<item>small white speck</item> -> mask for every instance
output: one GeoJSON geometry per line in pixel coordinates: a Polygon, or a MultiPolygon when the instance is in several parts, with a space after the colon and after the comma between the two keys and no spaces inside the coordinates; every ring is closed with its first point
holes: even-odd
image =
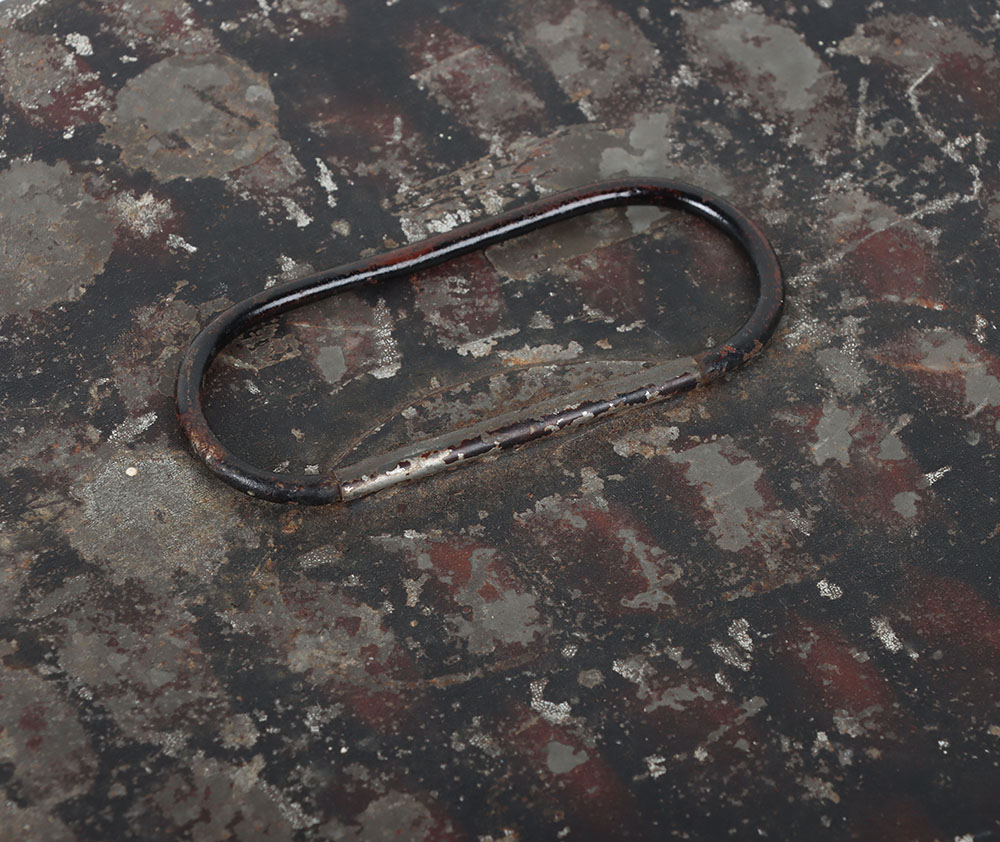
{"type": "Polygon", "coordinates": [[[840,598],[843,594],[842,590],[838,585],[831,583],[824,579],[817,582],[817,587],[821,595],[826,598],[833,600],[840,598]]]}
{"type": "Polygon", "coordinates": [[[297,227],[302,228],[307,227],[314,219],[302,209],[295,201],[288,197],[281,197],[281,201],[284,207],[289,220],[294,221],[297,227]]]}
{"type": "Polygon", "coordinates": [[[616,328],[617,332],[624,333],[639,329],[645,326],[645,320],[639,320],[626,325],[620,325],[616,328]]]}
{"type": "Polygon", "coordinates": [[[876,635],[881,641],[887,650],[894,653],[900,651],[902,644],[898,637],[885,618],[871,618],[871,625],[876,635]]]}
{"type": "Polygon", "coordinates": [[[316,157],[315,162],[319,172],[318,182],[327,194],[327,201],[330,208],[336,207],[337,201],[335,194],[338,188],[337,184],[334,182],[331,170],[322,158],[316,157]]]}
{"type": "Polygon", "coordinates": [[[551,329],[553,326],[553,322],[550,316],[540,311],[536,311],[529,322],[528,327],[534,329],[551,329]]]}
{"type": "Polygon", "coordinates": [[[93,54],[93,49],[90,39],[85,35],[78,33],[71,33],[65,37],[65,43],[80,56],[89,56],[93,54]]]}
{"type": "Polygon", "coordinates": [[[109,442],[117,444],[128,443],[132,441],[152,426],[157,419],[157,413],[152,411],[141,416],[127,419],[115,427],[109,436],[109,442]]]}
{"type": "Polygon", "coordinates": [[[655,779],[666,773],[666,758],[660,755],[655,754],[644,758],[646,764],[649,772],[649,777],[655,779]]]}
{"type": "Polygon", "coordinates": [[[924,475],[924,479],[928,487],[932,485],[940,479],[946,474],[952,470],[952,466],[945,466],[937,470],[924,475]]]}
{"type": "Polygon", "coordinates": [[[75,126],[71,126],[65,130],[62,135],[63,139],[68,140],[74,136],[75,132],[75,126]]]}
{"type": "Polygon", "coordinates": [[[189,243],[179,236],[175,234],[170,234],[167,239],[167,243],[169,247],[175,250],[180,249],[192,254],[198,251],[197,247],[189,243]]]}
{"type": "Polygon", "coordinates": [[[457,353],[461,356],[466,356],[470,354],[474,357],[479,358],[488,355],[499,340],[515,334],[519,333],[519,328],[514,328],[509,330],[500,332],[465,343],[456,348],[457,353]]]}
{"type": "Polygon", "coordinates": [[[749,652],[753,650],[753,642],[749,632],[749,624],[747,620],[743,618],[739,618],[731,623],[728,630],[730,637],[734,640],[745,650],[749,652]]]}
{"type": "Polygon", "coordinates": [[[717,641],[713,641],[710,645],[713,652],[724,661],[728,664],[745,672],[750,670],[751,665],[751,658],[733,647],[721,643],[717,641]]]}
{"type": "Polygon", "coordinates": [[[694,758],[699,761],[703,762],[708,759],[708,753],[704,747],[698,746],[693,753],[694,758]]]}
{"type": "Polygon", "coordinates": [[[396,375],[402,366],[400,353],[393,335],[393,319],[384,299],[379,299],[373,314],[374,327],[373,336],[377,360],[377,366],[370,371],[371,375],[377,379],[387,379],[396,375]]]}
{"type": "Polygon", "coordinates": [[[986,343],[986,334],[985,330],[989,323],[987,321],[982,315],[976,314],[974,321],[973,335],[981,345],[986,343]]]}
{"type": "Polygon", "coordinates": [[[826,732],[824,731],[817,731],[812,750],[812,754],[815,755],[822,750],[832,750],[833,747],[826,732]]]}
{"type": "Polygon", "coordinates": [[[556,344],[545,344],[533,347],[526,344],[520,349],[508,351],[499,351],[498,355],[505,364],[512,365],[522,365],[576,358],[583,351],[583,347],[573,339],[566,347],[556,344]]]}
{"type": "Polygon", "coordinates": [[[135,466],[130,466],[125,469],[125,474],[130,477],[134,477],[138,474],[138,470],[135,466]]]}

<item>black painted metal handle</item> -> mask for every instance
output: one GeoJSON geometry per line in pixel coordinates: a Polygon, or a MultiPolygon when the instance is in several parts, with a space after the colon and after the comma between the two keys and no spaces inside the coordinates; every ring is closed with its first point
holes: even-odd
{"type": "Polygon", "coordinates": [[[349,501],[401,482],[434,473],[490,453],[536,439],[620,409],[686,392],[740,366],[760,352],[776,328],[783,308],[784,291],[781,268],[773,249],[759,228],[726,200],[688,185],[663,179],[624,179],[594,184],[563,192],[372,258],[341,266],[263,291],[227,309],[202,330],[188,350],[180,368],[176,388],[176,409],[179,422],[195,453],[213,473],[242,492],[271,501],[316,504],[349,501]],[[605,385],[610,397],[570,395],[548,408],[533,407],[529,417],[498,418],[432,441],[418,442],[399,451],[327,474],[294,476],[262,470],[231,454],[212,432],[202,410],[201,389],[206,372],[219,351],[259,322],[361,284],[398,278],[556,222],[604,208],[626,205],[652,205],[678,208],[696,214],[724,232],[746,252],[758,283],[758,299],[751,317],[727,342],[695,358],[679,359],[605,385]]]}

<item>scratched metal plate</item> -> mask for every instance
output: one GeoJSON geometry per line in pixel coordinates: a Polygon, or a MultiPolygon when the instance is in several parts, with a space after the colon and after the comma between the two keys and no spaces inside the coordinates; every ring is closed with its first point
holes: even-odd
{"type": "MultiPolygon", "coordinates": [[[[1000,413],[1000,104],[1000,13],[987,2],[638,3],[627,0],[489,0],[450,4],[411,0],[137,0],[128,3],[9,0],[0,4],[0,439],[0,838],[59,840],[422,840],[732,838],[983,840],[1000,836],[1000,594],[997,586],[1000,413]],[[772,345],[747,371],[679,401],[633,412],[490,461],[343,507],[303,510],[253,502],[207,476],[186,453],[171,411],[171,386],[181,351],[211,315],[263,286],[413,240],[556,189],[623,174],[677,176],[727,196],[767,228],[789,274],[789,312],[772,345]]],[[[754,293],[738,253],[705,225],[678,215],[631,209],[581,219],[406,280],[333,299],[248,335],[219,361],[208,388],[210,418],[233,449],[271,468],[323,470],[703,348],[742,321],[754,293]]]]}

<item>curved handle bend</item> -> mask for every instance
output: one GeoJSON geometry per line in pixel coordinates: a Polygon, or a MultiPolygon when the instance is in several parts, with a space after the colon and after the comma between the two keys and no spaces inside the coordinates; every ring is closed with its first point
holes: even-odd
{"type": "Polygon", "coordinates": [[[245,493],[272,501],[317,504],[352,500],[397,483],[434,473],[486,454],[539,438],[619,409],[674,395],[708,383],[757,355],[774,332],[783,310],[784,290],[781,268],[773,249],[760,229],[729,202],[708,192],[671,180],[630,178],[593,184],[548,196],[515,209],[379,255],[270,288],[228,308],[200,332],[187,351],[178,374],[175,404],[179,423],[195,454],[221,479],[245,493]],[[747,255],[758,285],[758,301],[748,321],[725,343],[695,358],[677,360],[608,384],[611,397],[566,396],[559,405],[526,418],[499,419],[431,441],[419,442],[394,453],[339,470],[343,480],[335,474],[294,476],[262,470],[231,454],[212,432],[203,413],[201,388],[209,366],[222,349],[256,324],[301,306],[360,285],[402,277],[459,256],[551,224],[600,209],[626,205],[652,205],[682,209],[703,218],[730,237],[747,255]]]}

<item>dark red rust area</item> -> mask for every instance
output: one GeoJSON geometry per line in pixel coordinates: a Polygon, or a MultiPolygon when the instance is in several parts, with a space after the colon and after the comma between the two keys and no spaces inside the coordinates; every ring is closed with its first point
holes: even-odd
{"type": "Polygon", "coordinates": [[[218,316],[192,343],[181,366],[176,387],[177,418],[195,452],[215,475],[244,492],[276,502],[329,503],[362,495],[439,469],[471,460],[497,448],[508,449],[619,409],[690,390],[698,383],[707,383],[742,365],[759,352],[775,330],[783,308],[784,296],[782,273],[773,249],[759,228],[725,199],[681,183],[660,179],[631,178],[588,185],[560,193],[372,258],[302,278],[254,295],[218,316]],[[345,477],[346,487],[329,477],[309,476],[284,477],[252,466],[232,455],[213,434],[201,410],[201,388],[211,362],[222,349],[257,323],[361,284],[396,279],[558,222],[602,209],[627,205],[649,205],[679,208],[701,217],[730,237],[746,254],[758,285],[758,300],[750,318],[728,342],[699,356],[700,371],[629,393],[570,407],[539,419],[523,419],[465,442],[443,448],[441,455],[414,468],[408,460],[367,473],[357,481],[345,477]]]}

